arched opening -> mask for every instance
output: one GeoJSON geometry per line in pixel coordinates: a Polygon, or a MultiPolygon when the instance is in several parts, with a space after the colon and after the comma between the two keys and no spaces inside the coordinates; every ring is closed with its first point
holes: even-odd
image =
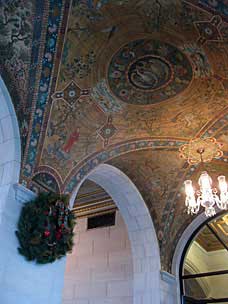
{"type": "Polygon", "coordinates": [[[185,243],[180,261],[179,266],[180,297],[183,303],[228,303],[228,293],[227,289],[228,271],[228,213],[223,213],[211,219],[208,219],[199,225],[185,243]]]}
{"type": "Polygon", "coordinates": [[[13,104],[7,89],[0,75],[0,198],[0,224],[4,224],[5,219],[4,214],[8,212],[10,208],[14,208],[14,206],[10,204],[14,199],[10,190],[13,184],[18,182],[20,173],[21,153],[20,136],[18,123],[13,104]],[[11,196],[12,199],[7,199],[11,196]]]}
{"type": "MultiPolygon", "coordinates": [[[[0,75],[0,77],[0,137],[0,194],[1,198],[0,203],[0,220],[3,221],[3,213],[6,212],[6,203],[8,196],[10,192],[10,187],[15,183],[19,181],[20,168],[21,158],[21,153],[20,136],[17,118],[15,112],[10,96],[6,87],[0,75]]],[[[7,203],[7,209],[11,207],[7,203]]]]}
{"type": "MultiPolygon", "coordinates": [[[[122,294],[126,299],[127,303],[160,303],[160,261],[159,250],[156,235],[150,215],[146,206],[140,194],[134,184],[130,181],[128,177],[119,170],[112,166],[104,164],[94,169],[81,183],[74,192],[71,199],[71,206],[73,206],[75,199],[80,188],[85,180],[89,180],[97,184],[105,190],[115,203],[119,213],[117,220],[122,221],[122,231],[125,236],[125,244],[126,242],[126,234],[129,241],[129,248],[125,249],[125,253],[131,252],[130,261],[132,258],[132,294],[122,294]],[[123,226],[125,226],[125,233],[123,227],[123,226]]],[[[121,302],[114,302],[118,299],[112,299],[112,292],[110,288],[110,292],[106,290],[106,294],[96,302],[94,297],[91,303],[123,303],[121,302]]],[[[113,288],[117,288],[116,295],[121,294],[124,290],[124,280],[119,279],[117,285],[113,284],[113,288]]],[[[65,303],[73,303],[74,299],[68,300],[64,299],[65,303]]],[[[85,292],[89,290],[89,286],[85,287],[85,292]]],[[[117,233],[116,237],[117,241],[120,237],[117,233]]],[[[77,243],[75,246],[75,253],[77,250],[77,243]]],[[[72,259],[76,264],[76,257],[72,259]]],[[[68,275],[66,269],[65,278],[68,275]]],[[[83,299],[88,302],[88,298],[83,299]]],[[[129,284],[126,288],[129,290],[129,284]]],[[[66,283],[64,289],[67,288],[66,283]]],[[[106,287],[108,288],[107,282],[106,287]]]]}
{"type": "Polygon", "coordinates": [[[126,225],[118,209],[110,196],[99,186],[93,182],[87,179],[82,185],[79,190],[75,203],[74,211],[77,217],[77,224],[75,228],[74,249],[72,254],[68,255],[66,261],[66,269],[64,279],[63,299],[62,304],[71,303],[85,302],[94,303],[104,303],[108,302],[115,303],[133,303],[133,262],[131,248],[126,225]]]}

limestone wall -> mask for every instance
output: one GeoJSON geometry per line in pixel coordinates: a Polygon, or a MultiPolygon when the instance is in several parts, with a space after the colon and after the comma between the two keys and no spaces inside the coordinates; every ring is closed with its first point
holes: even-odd
{"type": "Polygon", "coordinates": [[[64,279],[63,304],[133,304],[133,266],[132,255],[127,230],[119,211],[117,211],[116,218],[116,222],[115,226],[87,230],[87,218],[77,220],[74,251],[67,256],[65,276],[64,279]]]}

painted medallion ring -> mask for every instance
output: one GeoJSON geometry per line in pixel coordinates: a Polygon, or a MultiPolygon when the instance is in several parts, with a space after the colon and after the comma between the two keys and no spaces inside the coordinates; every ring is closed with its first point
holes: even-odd
{"type": "Polygon", "coordinates": [[[110,89],[115,96],[122,101],[129,104],[140,105],[145,105],[154,104],[171,98],[176,96],[185,90],[191,82],[193,75],[192,66],[187,56],[180,50],[176,47],[168,43],[159,40],[149,39],[141,39],[139,40],[131,41],[118,50],[111,59],[108,69],[108,74],[107,76],[110,89]]]}

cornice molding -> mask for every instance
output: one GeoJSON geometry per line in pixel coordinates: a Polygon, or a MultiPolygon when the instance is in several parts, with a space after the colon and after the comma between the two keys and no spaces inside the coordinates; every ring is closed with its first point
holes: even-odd
{"type": "Polygon", "coordinates": [[[161,271],[160,273],[161,275],[161,280],[169,284],[170,285],[176,285],[177,283],[176,277],[172,274],[169,273],[165,271],[161,271]]]}
{"type": "Polygon", "coordinates": [[[13,186],[15,193],[15,197],[18,202],[23,204],[24,203],[28,201],[33,200],[37,197],[37,194],[18,183],[16,184],[13,185],[13,186]]]}

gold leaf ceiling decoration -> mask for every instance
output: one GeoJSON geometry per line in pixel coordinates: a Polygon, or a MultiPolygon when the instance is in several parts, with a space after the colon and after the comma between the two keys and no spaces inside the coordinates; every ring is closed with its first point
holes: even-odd
{"type": "MultiPolygon", "coordinates": [[[[22,74],[23,65],[14,65],[10,79],[4,78],[8,87],[13,82],[16,90],[20,91],[21,81],[18,77],[24,78],[27,95],[26,118],[17,111],[24,143],[23,163],[21,173],[21,182],[35,191],[42,189],[64,192],[72,192],[74,188],[96,165],[106,162],[119,168],[130,177],[139,189],[147,204],[154,222],[160,244],[163,268],[169,270],[174,247],[186,226],[192,219],[184,214],[182,191],[183,179],[197,177],[197,165],[190,167],[185,160],[179,158],[179,148],[190,143],[193,138],[207,139],[213,137],[222,144],[224,155],[218,160],[213,160],[210,169],[218,175],[227,170],[228,139],[228,31],[226,1],[220,1],[214,6],[207,0],[198,1],[112,0],[73,0],[70,6],[68,1],[51,1],[43,0],[18,11],[19,16],[29,9],[26,16],[28,36],[23,36],[25,46],[21,48],[8,45],[9,49],[14,51],[12,58],[19,60],[23,63],[23,49],[31,54],[31,67],[25,66],[22,74]],[[32,29],[30,16],[37,15],[32,29]]],[[[9,68],[9,61],[3,60],[1,64],[1,70],[9,68]]],[[[14,10],[8,14],[16,14],[14,10]]],[[[18,103],[15,96],[14,103],[18,103]]]]}

